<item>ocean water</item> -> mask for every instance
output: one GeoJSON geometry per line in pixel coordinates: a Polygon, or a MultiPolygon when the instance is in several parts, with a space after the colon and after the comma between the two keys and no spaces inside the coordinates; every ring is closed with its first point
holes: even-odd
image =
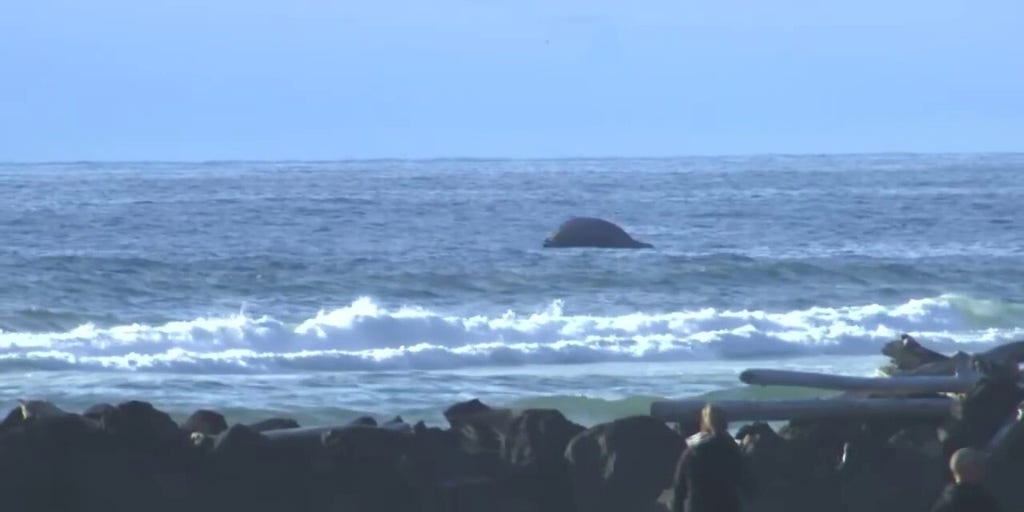
{"type": "Polygon", "coordinates": [[[200,406],[223,410],[233,422],[285,414],[308,424],[341,422],[360,414],[439,421],[443,406],[472,397],[502,405],[558,407],[585,424],[641,412],[656,398],[743,396],[767,398],[816,394],[810,390],[745,388],[736,377],[746,367],[784,367],[869,376],[883,361],[878,348],[904,331],[943,351],[972,350],[1024,337],[1024,154],[993,155],[870,155],[518,161],[514,160],[0,164],[0,407],[13,406],[17,398],[46,398],[72,411],[99,402],[145,399],[181,418],[200,406]],[[654,250],[542,249],[541,241],[565,219],[579,214],[613,219],[654,250]]]}

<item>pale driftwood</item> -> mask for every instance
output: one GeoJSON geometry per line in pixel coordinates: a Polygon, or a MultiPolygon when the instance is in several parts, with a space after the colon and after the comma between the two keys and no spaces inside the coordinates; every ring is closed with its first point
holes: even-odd
{"type": "Polygon", "coordinates": [[[965,393],[974,387],[980,376],[972,373],[956,376],[931,376],[872,378],[845,376],[807,372],[755,368],[743,371],[739,377],[743,383],[755,385],[776,385],[806,387],[866,393],[889,394],[934,393],[965,393]]]}
{"type": "Polygon", "coordinates": [[[945,356],[925,347],[905,333],[901,338],[886,344],[881,351],[892,359],[892,363],[882,370],[893,376],[928,375],[953,375],[960,372],[959,368],[965,365],[977,367],[985,373],[995,372],[1004,375],[1014,375],[1018,365],[1024,362],[1024,341],[1016,341],[999,345],[983,352],[971,355],[958,351],[951,356],[945,356]]]}
{"type": "Polygon", "coordinates": [[[979,354],[980,357],[994,362],[1006,364],[1019,364],[1024,362],[1024,341],[1015,341],[997,346],[979,354]]]}
{"type": "Polygon", "coordinates": [[[920,345],[918,341],[908,334],[902,334],[899,338],[884,345],[881,350],[882,354],[891,358],[893,370],[898,373],[912,370],[925,365],[947,361],[950,357],[920,345]]]}
{"type": "Polygon", "coordinates": [[[351,429],[366,428],[373,428],[402,433],[411,431],[411,426],[405,423],[386,423],[376,426],[367,426],[350,424],[335,426],[304,427],[274,430],[263,432],[262,435],[274,442],[320,442],[322,436],[331,431],[342,431],[351,429]]]}
{"type": "MultiPolygon", "coordinates": [[[[945,398],[842,398],[837,399],[783,400],[735,400],[713,401],[715,405],[721,408],[730,421],[764,421],[860,418],[912,418],[929,419],[944,418],[951,414],[952,401],[945,398]]],[[[697,420],[707,400],[678,400],[674,401],[656,401],[651,404],[650,414],[659,419],[670,422],[691,422],[697,420]]]]}

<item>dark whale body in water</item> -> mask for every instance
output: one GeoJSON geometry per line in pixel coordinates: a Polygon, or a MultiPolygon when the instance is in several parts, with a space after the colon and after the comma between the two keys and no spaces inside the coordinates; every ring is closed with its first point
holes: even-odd
{"type": "Polygon", "coordinates": [[[545,240],[543,246],[549,248],[582,247],[609,248],[653,248],[652,245],[635,240],[620,227],[613,223],[599,218],[583,217],[576,217],[566,221],[553,233],[545,240]]]}

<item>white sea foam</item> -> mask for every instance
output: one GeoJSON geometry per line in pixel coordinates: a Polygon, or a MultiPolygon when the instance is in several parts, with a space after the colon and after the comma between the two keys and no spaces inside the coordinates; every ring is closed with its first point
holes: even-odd
{"type": "Polygon", "coordinates": [[[1024,337],[1024,322],[1019,305],[979,301],[950,294],[892,305],[871,304],[836,308],[817,307],[791,311],[729,311],[709,308],[668,312],[639,312],[617,316],[566,315],[559,300],[540,312],[508,312],[500,316],[455,317],[418,307],[389,310],[364,297],[346,307],[322,312],[298,324],[288,324],[268,316],[253,317],[242,314],[217,318],[201,318],[158,325],[125,325],[102,329],[88,323],[65,333],[0,332],[0,369],[68,369],[191,372],[200,373],[311,370],[349,371],[454,368],[476,366],[623,361],[656,361],[820,354],[877,354],[881,345],[906,331],[940,349],[949,350],[968,345],[985,345],[1024,337]]]}

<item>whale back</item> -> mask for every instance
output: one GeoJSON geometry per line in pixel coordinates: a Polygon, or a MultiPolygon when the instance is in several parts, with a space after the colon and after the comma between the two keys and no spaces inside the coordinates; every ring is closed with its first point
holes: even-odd
{"type": "Polygon", "coordinates": [[[618,248],[648,248],[653,246],[635,240],[619,226],[606,220],[592,217],[575,217],[566,221],[545,240],[544,247],[595,247],[618,248]]]}

